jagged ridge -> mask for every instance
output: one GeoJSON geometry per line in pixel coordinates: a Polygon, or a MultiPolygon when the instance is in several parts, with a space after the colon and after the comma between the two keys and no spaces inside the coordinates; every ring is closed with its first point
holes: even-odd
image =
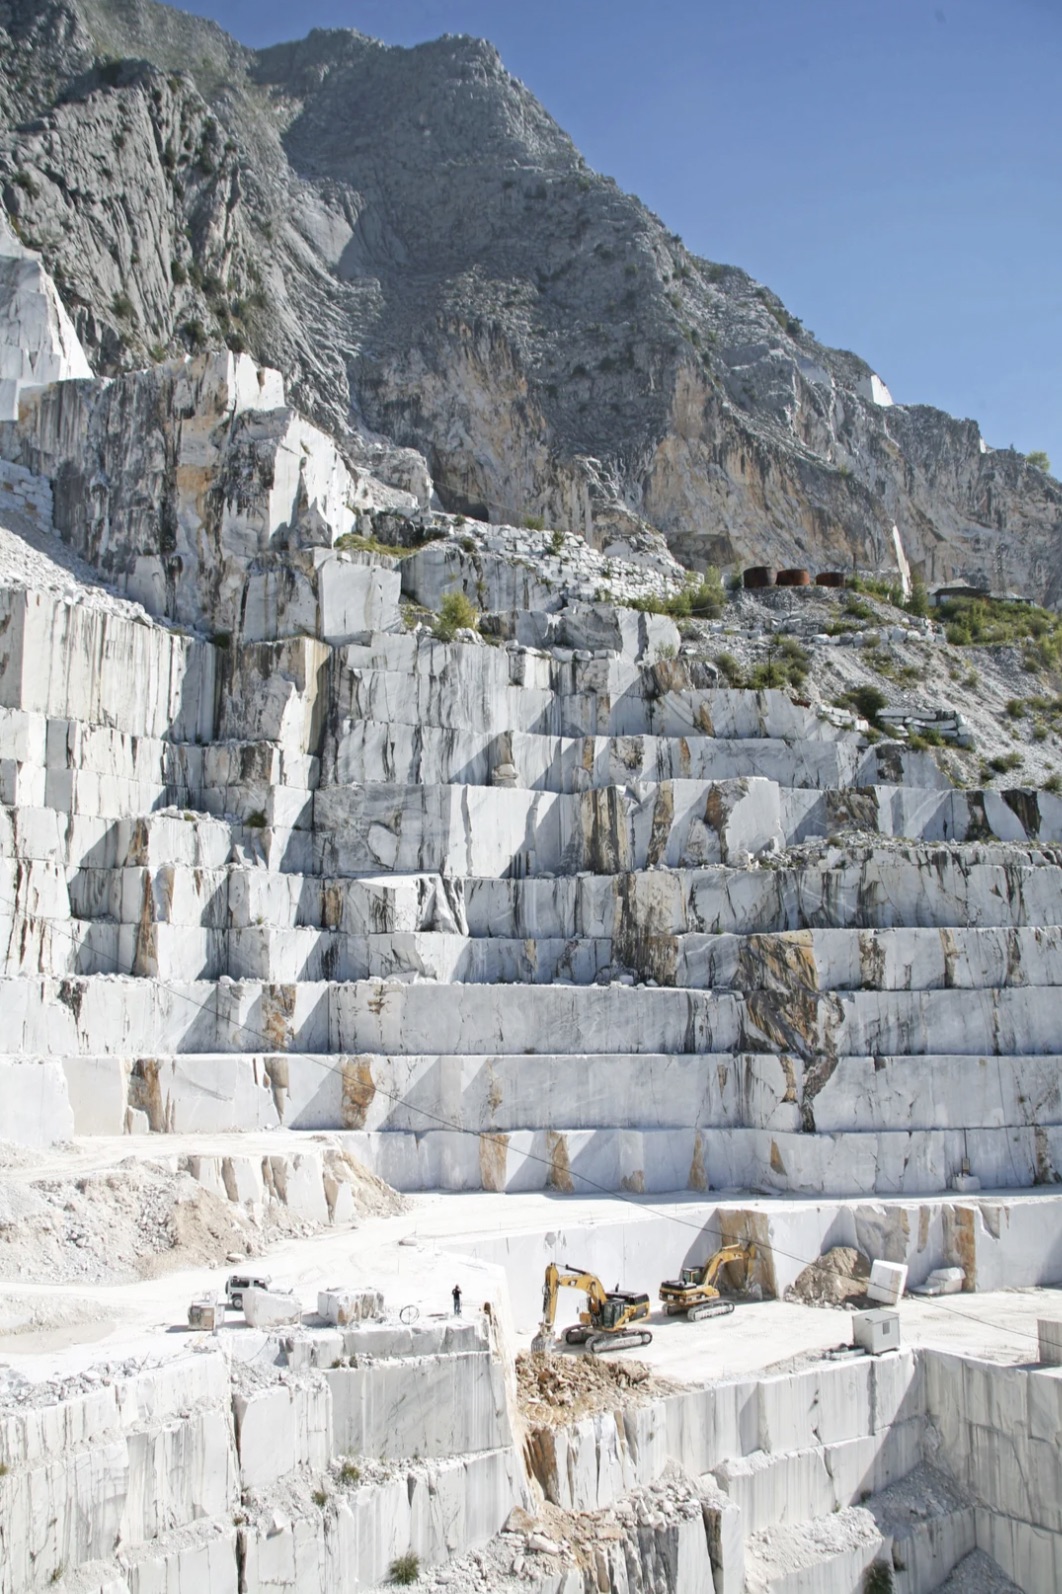
{"type": "Polygon", "coordinates": [[[374,431],[425,453],[444,505],[504,522],[535,514],[602,544],[612,530],[650,521],[687,564],[751,561],[870,568],[895,566],[894,524],[910,561],[931,579],[961,576],[1057,598],[1062,489],[1011,451],[984,451],[976,425],[924,407],[888,408],[864,361],[820,346],[771,292],[739,270],[697,259],[642,204],[590,170],[562,131],[484,42],[452,36],[405,51],[351,33],[314,31],[305,41],[253,53],[209,23],[141,0],[89,0],[55,5],[8,0],[1,6],[0,175],[4,205],[26,241],[41,248],[97,370],[106,372],[221,340],[285,371],[294,401],[335,432],[350,454],[383,469],[374,431]]]}

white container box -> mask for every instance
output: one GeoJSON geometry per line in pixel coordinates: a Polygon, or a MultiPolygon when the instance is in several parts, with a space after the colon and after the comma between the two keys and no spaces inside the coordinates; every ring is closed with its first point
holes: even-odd
{"type": "Polygon", "coordinates": [[[869,1354],[879,1355],[887,1351],[898,1350],[900,1346],[900,1317],[895,1310],[872,1310],[853,1314],[853,1345],[865,1349],[869,1354]]]}

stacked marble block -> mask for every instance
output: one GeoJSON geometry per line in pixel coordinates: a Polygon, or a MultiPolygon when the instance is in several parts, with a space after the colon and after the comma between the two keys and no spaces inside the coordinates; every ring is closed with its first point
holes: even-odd
{"type": "Polygon", "coordinates": [[[223,1351],[205,1350],[108,1380],[75,1378],[62,1387],[37,1386],[37,1398],[0,1416],[0,1586],[2,1594],[52,1586],[125,1594],[196,1588],[215,1594],[251,1594],[281,1587],[313,1594],[382,1585],[393,1560],[411,1550],[426,1564],[441,1562],[497,1534],[513,1506],[528,1503],[521,1462],[515,1449],[501,1364],[481,1322],[412,1330],[384,1323],[313,1336],[297,1330],[284,1341],[258,1334],[269,1371],[245,1371],[223,1351]],[[335,1474],[334,1464],[351,1455],[361,1458],[366,1477],[353,1483],[335,1474]]]}
{"type": "MultiPolygon", "coordinates": [[[[71,1067],[89,1066],[107,1090],[76,1093],[61,1118],[80,1132],[121,1132],[152,1082],[152,1128],[252,1129],[273,1124],[351,1132],[354,1151],[399,1187],[700,1189],[734,1185],[834,1195],[941,1191],[967,1161],[987,1187],[1043,1183],[1062,1162],[1057,1059],[1062,805],[1049,794],[954,791],[928,756],[863,740],[783,695],[712,688],[698,665],[664,657],[646,616],[613,628],[622,652],[436,642],[420,632],[336,646],[320,636],[220,645],[86,605],[8,591],[0,650],[0,897],[7,1075],[34,1079],[33,1100],[68,1098],[71,1067]]],[[[573,602],[560,613],[571,637],[617,611],[573,602]]]]}

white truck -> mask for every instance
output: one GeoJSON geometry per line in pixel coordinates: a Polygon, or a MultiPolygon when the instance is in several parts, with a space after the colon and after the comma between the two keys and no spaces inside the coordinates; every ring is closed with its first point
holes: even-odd
{"type": "Polygon", "coordinates": [[[269,1289],[270,1277],[248,1274],[234,1274],[228,1277],[225,1289],[226,1304],[229,1309],[239,1311],[243,1309],[243,1291],[252,1288],[269,1289]]]}

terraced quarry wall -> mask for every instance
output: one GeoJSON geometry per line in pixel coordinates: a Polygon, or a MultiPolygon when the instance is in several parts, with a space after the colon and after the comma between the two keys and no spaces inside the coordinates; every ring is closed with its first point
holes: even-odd
{"type": "MultiPolygon", "coordinates": [[[[570,1236],[587,1196],[684,1198],[690,1232],[679,1243],[667,1214],[585,1228],[597,1265],[656,1276],[662,1254],[684,1262],[715,1231],[761,1244],[764,1293],[779,1296],[808,1261],[844,1242],[910,1265],[912,1283],[946,1262],[963,1267],[966,1291],[1058,1282],[1054,1189],[1062,1172],[1059,1029],[1062,946],[1062,801],[1048,790],[953,788],[934,759],[796,692],[737,690],[668,617],[597,599],[606,562],[615,597],[673,594],[684,574],[658,552],[624,562],[529,530],[460,523],[347,466],[332,443],[286,406],[280,378],[237,356],[206,356],[103,383],[82,377],[30,390],[0,432],[4,530],[0,587],[0,1134],[28,1157],[104,1139],[162,1158],[179,1135],[187,1174],[233,1210],[277,1204],[310,1229],[343,1231],[355,1219],[357,1178],[375,1174],[401,1192],[549,1193],[570,1236]],[[426,612],[460,589],[491,618],[444,641],[426,612]]],[[[1059,1380],[1050,1369],[982,1366],[933,1351],[721,1381],[540,1431],[511,1391],[512,1348],[492,1317],[417,1340],[389,1320],[361,1338],[268,1337],[247,1364],[225,1346],[79,1386],[13,1386],[1,1402],[0,1589],[318,1591],[378,1586],[411,1548],[454,1587],[661,1594],[852,1589],[880,1563],[903,1591],[939,1589],[967,1557],[989,1557],[1024,1589],[1055,1586],[1059,1380]],[[541,1549],[511,1510],[606,1514],[595,1550],[541,1549]]],[[[546,1232],[471,1246],[521,1321],[535,1308],[546,1232]]]]}

